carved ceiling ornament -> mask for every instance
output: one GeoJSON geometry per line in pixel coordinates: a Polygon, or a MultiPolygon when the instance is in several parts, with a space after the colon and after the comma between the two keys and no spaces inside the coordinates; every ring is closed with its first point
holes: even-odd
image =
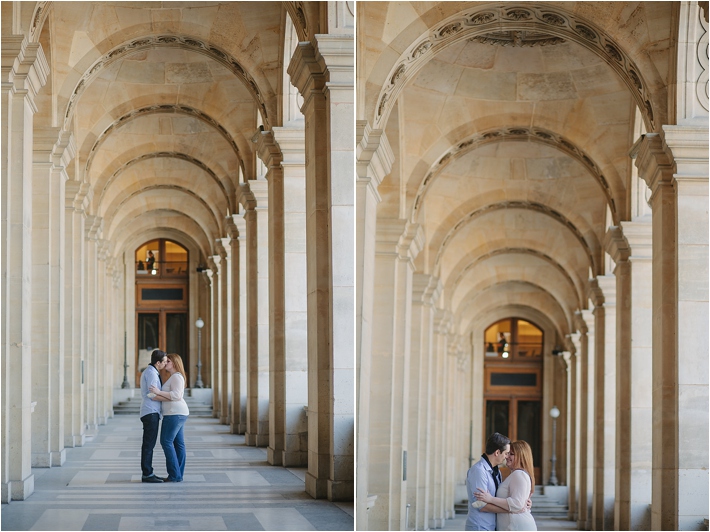
{"type": "MultiPolygon", "coordinates": [[[[582,233],[569,219],[559,212],[544,204],[538,202],[528,201],[503,201],[493,204],[489,204],[474,210],[459,220],[447,233],[440,245],[434,263],[434,269],[435,275],[438,275],[440,264],[447,246],[451,241],[457,232],[473,220],[485,214],[505,209],[519,209],[533,211],[550,217],[567,228],[575,237],[581,245],[585,252],[589,261],[589,265],[596,276],[601,271],[592,249],[582,233]]],[[[594,249],[600,249],[599,243],[595,241],[594,249]]]]}
{"type": "Polygon", "coordinates": [[[304,2],[300,1],[290,1],[284,3],[287,11],[290,16],[298,37],[299,41],[306,41],[310,40],[309,30],[305,13],[305,9],[304,2]]]}
{"type": "Polygon", "coordinates": [[[433,164],[421,184],[415,197],[411,220],[414,224],[426,193],[434,180],[450,162],[470,151],[490,142],[524,140],[544,143],[570,155],[585,167],[599,184],[606,198],[606,203],[610,210],[615,224],[619,224],[619,217],[612,191],[607,181],[597,164],[582,150],[574,144],[555,132],[541,128],[514,127],[510,128],[506,127],[477,133],[451,147],[438,161],[433,164]]]}
{"type": "MultiPolygon", "coordinates": [[[[634,62],[611,37],[591,23],[569,12],[547,5],[540,6],[502,4],[495,6],[477,7],[450,17],[415,40],[394,64],[378,97],[375,112],[374,127],[382,129],[399,94],[419,70],[440,51],[462,40],[487,39],[495,39],[494,34],[511,35],[515,32],[531,33],[531,29],[549,39],[559,39],[574,42],[588,49],[604,60],[620,77],[629,89],[644,117],[648,131],[655,131],[656,121],[648,87],[634,62]]],[[[547,45],[559,43],[548,41],[547,45]]]]}
{"type": "Polygon", "coordinates": [[[52,2],[48,1],[46,2],[38,2],[33,13],[32,22],[30,29],[30,42],[39,42],[41,31],[48,16],[52,2]]]}
{"type": "Polygon", "coordinates": [[[192,116],[208,124],[217,130],[230,145],[240,162],[241,158],[237,144],[225,128],[214,119],[205,113],[197,109],[185,105],[169,104],[159,104],[145,107],[134,110],[120,117],[108,126],[98,137],[94,143],[90,151],[85,168],[85,175],[89,175],[89,171],[94,157],[100,146],[106,139],[110,133],[130,120],[143,116],[156,113],[174,113],[192,116]]]}
{"type": "Polygon", "coordinates": [[[567,280],[578,299],[576,304],[581,308],[583,299],[574,281],[566,269],[557,261],[548,255],[540,251],[530,248],[521,248],[506,247],[495,249],[482,255],[477,256],[473,261],[466,265],[456,278],[453,284],[452,293],[455,293],[464,276],[477,265],[490,258],[497,256],[509,254],[520,254],[537,257],[551,265],[557,271],[567,280]]]}
{"type": "Polygon", "coordinates": [[[136,39],[115,48],[97,60],[93,64],[84,74],[77,84],[70,97],[65,116],[64,128],[68,130],[68,125],[73,115],[76,103],[91,79],[101,70],[121,58],[141,50],[162,47],[171,47],[187,49],[207,56],[224,66],[244,82],[246,87],[254,97],[260,109],[265,128],[269,130],[269,119],[265,101],[258,86],[252,76],[242,67],[238,61],[222,50],[215,46],[196,38],[178,35],[155,35],[136,39]]]}
{"type": "Polygon", "coordinates": [[[512,31],[492,32],[487,34],[474,37],[469,40],[487,44],[500,46],[523,47],[550,46],[563,43],[567,41],[560,37],[555,37],[545,33],[526,31],[517,31],[512,31]]]}

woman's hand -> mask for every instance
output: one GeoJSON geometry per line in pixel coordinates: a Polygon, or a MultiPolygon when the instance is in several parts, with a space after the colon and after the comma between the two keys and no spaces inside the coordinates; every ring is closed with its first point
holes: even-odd
{"type": "Polygon", "coordinates": [[[158,387],[154,386],[156,385],[151,385],[149,388],[149,391],[152,393],[159,394],[157,393],[161,391],[158,387]]]}
{"type": "Polygon", "coordinates": [[[479,501],[482,501],[486,503],[491,503],[493,498],[493,496],[489,493],[479,488],[478,488],[474,494],[473,494],[475,498],[479,501]]]}

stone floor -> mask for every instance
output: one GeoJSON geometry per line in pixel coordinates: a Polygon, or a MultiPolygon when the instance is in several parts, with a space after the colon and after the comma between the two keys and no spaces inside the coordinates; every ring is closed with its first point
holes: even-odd
{"type": "MultiPolygon", "coordinates": [[[[26,500],[2,505],[1,530],[129,530],[133,531],[184,530],[354,530],[353,503],[333,503],[326,500],[314,500],[304,492],[305,469],[288,469],[267,464],[265,449],[244,446],[244,437],[229,433],[227,426],[221,425],[213,418],[190,418],[186,425],[187,463],[183,483],[141,484],[140,463],[141,422],[135,416],[116,416],[82,447],[67,450],[67,462],[61,467],[35,470],[35,493],[26,500]]],[[[166,476],[163,451],[157,443],[154,455],[154,467],[157,476],[166,476]]]]}
{"type": "MultiPolygon", "coordinates": [[[[576,522],[554,518],[535,517],[536,525],[538,531],[566,531],[577,530],[577,526],[576,522]]],[[[461,531],[465,530],[466,514],[457,514],[454,518],[446,520],[444,527],[440,530],[447,531],[461,531]]]]}

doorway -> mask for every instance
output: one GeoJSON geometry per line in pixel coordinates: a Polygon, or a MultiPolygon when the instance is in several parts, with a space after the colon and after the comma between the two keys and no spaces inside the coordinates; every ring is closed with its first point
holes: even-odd
{"type": "Polygon", "coordinates": [[[541,329],[528,321],[517,318],[508,318],[492,325],[485,331],[484,388],[484,439],[494,432],[498,432],[509,437],[511,441],[524,440],[531,446],[536,484],[541,484],[542,436],[542,355],[543,337],[541,329]]]}
{"type": "Polygon", "coordinates": [[[190,362],[187,347],[188,338],[187,317],[187,312],[175,312],[162,309],[156,312],[137,312],[137,338],[136,387],[140,387],[140,375],[150,362],[150,357],[154,349],[164,349],[166,353],[176,353],[181,356],[187,376],[187,382],[190,383],[189,376],[190,362]]]}

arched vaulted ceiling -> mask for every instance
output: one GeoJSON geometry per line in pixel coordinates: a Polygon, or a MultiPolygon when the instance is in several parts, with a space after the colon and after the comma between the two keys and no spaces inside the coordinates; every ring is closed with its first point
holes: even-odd
{"type": "Polygon", "coordinates": [[[637,108],[645,130],[657,130],[667,119],[667,87],[673,83],[670,21],[674,8],[671,2],[608,3],[590,2],[527,2],[523,3],[445,2],[379,2],[361,4],[359,14],[360,34],[358,72],[359,118],[386,132],[396,158],[392,171],[381,183],[378,219],[403,218],[422,227],[426,244],[415,260],[417,270],[440,278],[443,288],[443,305],[453,313],[461,333],[480,316],[500,308],[533,308],[546,312],[561,336],[574,330],[574,312],[587,307],[587,287],[590,276],[604,273],[604,237],[607,226],[627,219],[631,162],[628,153],[633,141],[637,108]]]}
{"type": "Polygon", "coordinates": [[[111,240],[113,252],[131,251],[120,247],[142,231],[155,235],[160,228],[185,234],[207,256],[215,253],[215,240],[228,235],[228,215],[236,212],[239,180],[256,178],[257,159],[251,138],[262,123],[266,129],[280,125],[280,99],[282,90],[284,31],[286,17],[291,17],[300,36],[307,37],[318,30],[318,11],[296,2],[197,2],[42,2],[27,4],[31,9],[30,38],[41,43],[51,66],[52,77],[39,95],[35,127],[53,127],[73,133],[77,156],[69,172],[75,180],[90,184],[88,212],[101,218],[102,239],[111,240]]]}

